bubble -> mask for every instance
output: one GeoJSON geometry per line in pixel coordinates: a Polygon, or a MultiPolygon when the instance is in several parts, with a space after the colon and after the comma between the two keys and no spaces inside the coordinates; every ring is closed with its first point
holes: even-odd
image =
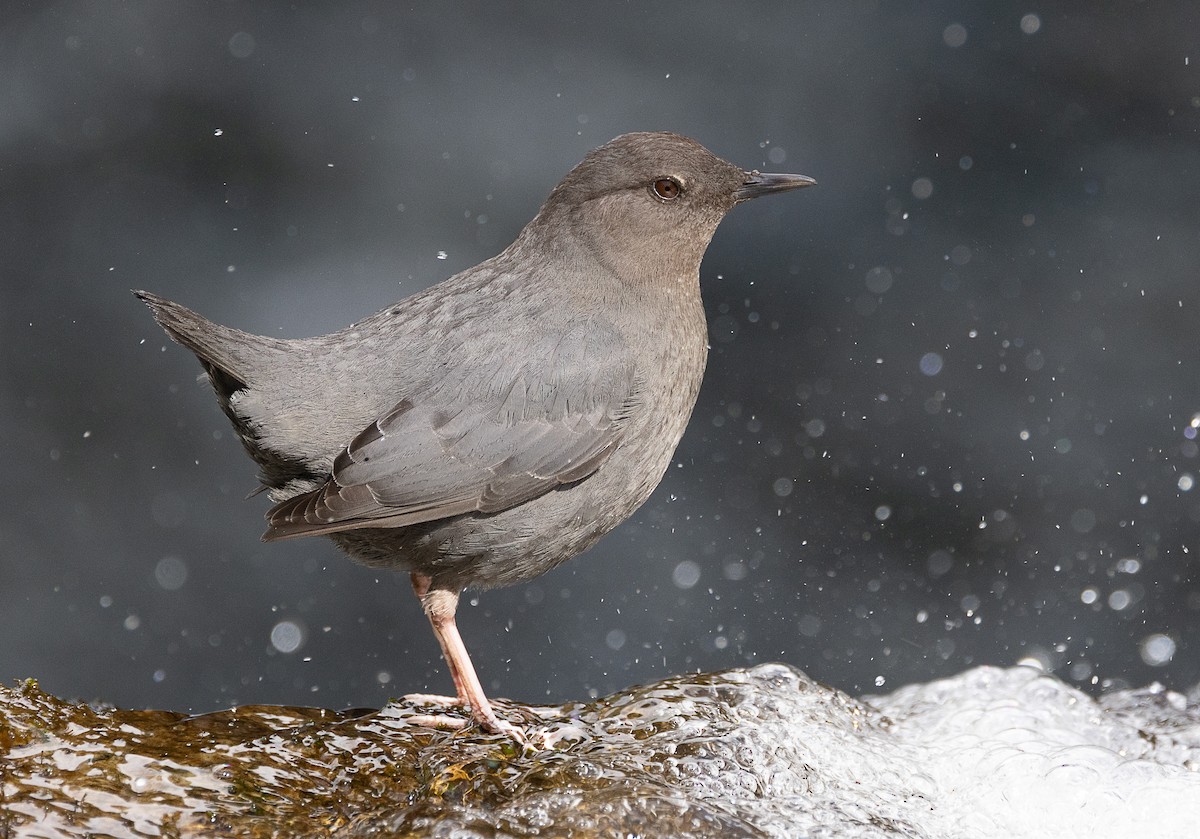
{"type": "Polygon", "coordinates": [[[867,273],[865,279],[865,284],[868,290],[876,294],[882,294],[888,291],[893,285],[893,276],[888,268],[881,266],[877,266],[870,269],[867,273]]]}
{"type": "Polygon", "coordinates": [[[154,570],[154,576],[157,583],[165,590],[172,591],[180,589],[186,581],[188,574],[187,564],[181,558],[174,556],[166,556],[157,563],[154,570]]]}
{"type": "Polygon", "coordinates": [[[927,177],[919,177],[912,182],[911,191],[914,197],[920,200],[928,199],[933,194],[933,185],[931,179],[927,177]]]}
{"type": "Polygon", "coordinates": [[[1133,598],[1127,590],[1119,589],[1112,592],[1108,598],[1108,604],[1110,608],[1116,611],[1121,611],[1129,607],[1133,603],[1133,598]]]}
{"type": "Polygon", "coordinates": [[[619,629],[613,629],[608,632],[605,637],[605,642],[608,647],[615,651],[622,649],[626,642],[627,638],[626,633],[619,629]]]}
{"type": "Polygon", "coordinates": [[[1039,31],[1041,24],[1040,18],[1037,14],[1029,13],[1021,17],[1020,24],[1021,31],[1025,34],[1032,35],[1039,31]]]}
{"type": "Polygon", "coordinates": [[[780,497],[787,497],[792,493],[794,486],[793,480],[785,477],[781,477],[774,482],[773,486],[773,490],[776,495],[780,497]]]}
{"type": "Polygon", "coordinates": [[[946,45],[952,48],[957,48],[962,46],[966,42],[968,35],[966,28],[962,25],[957,23],[952,23],[945,28],[943,32],[943,40],[946,45]]]}
{"type": "Polygon", "coordinates": [[[1099,594],[1098,590],[1092,587],[1088,587],[1083,590],[1080,596],[1081,602],[1087,605],[1092,605],[1098,600],[1099,594]]]}
{"type": "Polygon", "coordinates": [[[141,621],[139,616],[135,614],[129,614],[123,622],[124,629],[131,631],[138,629],[140,626],[141,621]]]}
{"type": "Polygon", "coordinates": [[[701,572],[698,564],[689,560],[684,560],[677,564],[672,573],[672,581],[678,588],[685,589],[689,589],[695,586],[699,581],[701,572]]]}
{"type": "Polygon", "coordinates": [[[1176,650],[1176,644],[1173,639],[1164,634],[1156,633],[1148,636],[1142,640],[1139,650],[1142,659],[1148,666],[1164,666],[1172,660],[1176,650]]]}
{"type": "Polygon", "coordinates": [[[768,158],[772,164],[780,164],[786,161],[786,150],[781,147],[775,146],[777,147],[772,147],[768,154],[768,158]]]}
{"type": "Polygon", "coordinates": [[[376,681],[381,685],[385,685],[391,682],[392,678],[392,674],[388,671],[382,670],[376,674],[376,681]]]}
{"type": "Polygon", "coordinates": [[[919,368],[922,373],[927,376],[935,376],[940,373],[943,367],[943,357],[939,354],[934,352],[930,352],[923,355],[919,362],[919,368]]]}
{"type": "Polygon", "coordinates": [[[1186,492],[1191,490],[1194,486],[1194,477],[1189,473],[1184,473],[1178,480],[1177,485],[1180,491],[1186,492]]]}
{"type": "Polygon", "coordinates": [[[300,624],[291,620],[285,620],[276,624],[272,629],[270,635],[270,641],[273,647],[280,652],[290,654],[300,649],[304,642],[304,630],[300,624]]]}
{"type": "Polygon", "coordinates": [[[249,57],[253,52],[255,48],[255,40],[251,34],[244,32],[237,32],[228,40],[228,49],[234,57],[243,59],[249,57]]]}
{"type": "Polygon", "coordinates": [[[1043,354],[1040,350],[1034,350],[1025,355],[1024,364],[1027,369],[1031,371],[1037,371],[1042,369],[1045,364],[1045,358],[1043,354]]]}
{"type": "Polygon", "coordinates": [[[812,419],[803,424],[805,432],[810,438],[818,438],[822,436],[826,429],[824,421],[820,419],[812,419]]]}
{"type": "Polygon", "coordinates": [[[886,505],[880,505],[875,509],[874,514],[876,519],[881,522],[885,521],[891,516],[892,510],[890,506],[886,505]]]}
{"type": "Polygon", "coordinates": [[[816,637],[820,631],[822,624],[821,620],[815,615],[807,614],[798,619],[798,629],[801,634],[806,637],[816,637]]]}

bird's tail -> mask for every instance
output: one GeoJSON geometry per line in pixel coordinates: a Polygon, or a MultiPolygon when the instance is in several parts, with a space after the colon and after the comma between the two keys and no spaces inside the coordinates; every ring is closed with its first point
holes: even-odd
{"type": "Polygon", "coordinates": [[[313,480],[311,465],[302,457],[288,455],[289,447],[280,443],[281,432],[271,424],[276,412],[271,403],[272,378],[285,363],[291,342],[251,334],[211,322],[185,307],[145,291],[134,291],[135,295],[148,305],[157,321],[172,339],[192,351],[201,362],[216,393],[221,408],[231,421],[247,452],[261,467],[260,480],[264,486],[279,488],[298,478],[313,480]],[[264,431],[275,438],[266,444],[263,439],[264,431]]]}
{"type": "Polygon", "coordinates": [[[183,306],[146,291],[136,290],[132,292],[149,307],[155,319],[173,340],[192,351],[202,363],[224,405],[232,393],[253,384],[255,371],[264,369],[265,357],[283,350],[282,341],[248,333],[212,322],[183,306]]]}

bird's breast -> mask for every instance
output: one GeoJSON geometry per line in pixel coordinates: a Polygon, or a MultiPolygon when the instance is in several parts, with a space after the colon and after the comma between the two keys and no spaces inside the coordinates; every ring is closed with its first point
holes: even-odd
{"type": "Polygon", "coordinates": [[[631,418],[619,456],[633,485],[629,488],[637,507],[646,499],[660,481],[688,424],[699,393],[707,359],[707,329],[702,308],[698,304],[687,311],[674,313],[667,323],[659,323],[637,363],[640,394],[640,410],[631,418]]]}

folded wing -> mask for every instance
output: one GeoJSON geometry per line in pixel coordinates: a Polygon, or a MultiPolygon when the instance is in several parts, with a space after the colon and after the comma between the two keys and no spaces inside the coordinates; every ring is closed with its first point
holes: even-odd
{"type": "Polygon", "coordinates": [[[471,513],[493,513],[514,507],[561,486],[583,480],[596,471],[620,444],[624,422],[639,401],[635,371],[614,351],[612,334],[597,335],[593,326],[581,342],[578,335],[556,343],[549,355],[534,353],[533,360],[512,370],[511,380],[485,390],[490,396],[481,399],[478,388],[457,390],[440,385],[430,394],[401,399],[393,409],[358,434],[335,460],[331,474],[321,488],[279,503],[268,514],[269,527],[263,538],[270,540],[364,528],[401,527],[471,513]]]}

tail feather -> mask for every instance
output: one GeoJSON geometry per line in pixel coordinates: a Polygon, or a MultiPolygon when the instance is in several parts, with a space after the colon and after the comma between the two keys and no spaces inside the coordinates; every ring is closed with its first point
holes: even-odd
{"type": "Polygon", "coordinates": [[[277,434],[268,444],[263,439],[264,429],[269,429],[273,414],[269,404],[273,374],[287,355],[288,342],[251,334],[211,322],[185,307],[145,291],[134,291],[135,295],[147,304],[156,320],[172,339],[192,351],[202,364],[217,396],[220,407],[232,423],[247,452],[260,466],[260,481],[264,487],[281,488],[296,480],[311,481],[318,477],[303,449],[304,440],[290,440],[277,434]]]}
{"type": "Polygon", "coordinates": [[[244,332],[212,322],[183,306],[143,290],[132,292],[149,307],[155,319],[173,340],[192,351],[201,360],[215,388],[224,401],[233,393],[253,383],[256,367],[261,368],[264,354],[281,349],[281,341],[244,332]]]}

